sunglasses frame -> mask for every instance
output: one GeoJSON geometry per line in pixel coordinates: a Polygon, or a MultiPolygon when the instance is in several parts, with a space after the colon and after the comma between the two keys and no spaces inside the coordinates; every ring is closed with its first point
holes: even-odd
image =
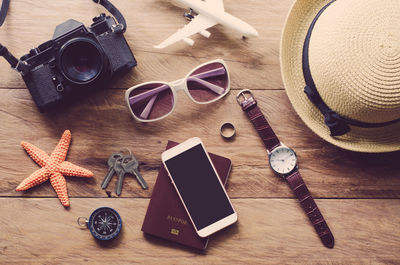
{"type": "Polygon", "coordinates": [[[220,99],[229,93],[230,89],[230,77],[227,65],[223,59],[217,59],[202,64],[196,67],[189,72],[183,79],[179,79],[171,82],[157,81],[152,81],[139,84],[132,87],[126,90],[125,95],[125,100],[128,106],[129,111],[135,120],[142,122],[151,122],[160,120],[165,118],[171,114],[175,109],[177,102],[177,92],[183,89],[190,99],[197,104],[209,104],[214,102],[220,99]],[[142,119],[138,117],[133,113],[129,100],[130,93],[135,89],[152,83],[157,83],[166,85],[170,87],[172,91],[174,103],[172,107],[171,111],[164,115],[155,119],[148,120],[142,119]],[[214,99],[210,101],[204,102],[200,102],[195,100],[191,95],[187,86],[187,80],[195,71],[204,66],[213,63],[221,63],[224,67],[226,71],[227,77],[227,87],[225,92],[214,99]]]}

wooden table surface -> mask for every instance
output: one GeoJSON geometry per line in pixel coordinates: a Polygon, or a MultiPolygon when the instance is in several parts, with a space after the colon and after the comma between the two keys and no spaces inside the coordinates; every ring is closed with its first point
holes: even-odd
{"type": "MultiPolygon", "coordinates": [[[[125,36],[137,59],[138,66],[107,88],[82,99],[73,105],[45,114],[39,113],[20,75],[12,70],[4,60],[0,60],[0,214],[0,263],[102,263],[183,264],[262,264],[400,264],[400,153],[376,154],[363,154],[342,150],[322,140],[308,129],[294,111],[285,93],[279,67],[279,41],[285,18],[293,0],[224,0],[226,11],[244,20],[255,27],[261,36],[243,40],[239,34],[219,25],[210,29],[211,37],[206,39],[199,35],[194,37],[195,44],[192,48],[182,42],[163,50],[152,48],[186,23],[182,15],[184,10],[173,2],[157,0],[122,0],[114,2],[126,17],[128,28],[125,36]],[[205,253],[142,234],[141,227],[160,165],[160,156],[168,140],[182,141],[194,136],[201,137],[208,151],[232,158],[233,168],[226,188],[238,213],[238,223],[212,237],[205,253]],[[182,77],[198,64],[221,57],[227,62],[231,76],[231,93],[222,100],[209,106],[200,106],[191,102],[184,93],[179,93],[176,111],[165,120],[148,124],[139,124],[132,119],[124,101],[124,92],[129,87],[142,82],[154,80],[172,81],[182,77]],[[297,151],[301,173],[334,235],[336,242],[334,249],[324,248],[286,182],[274,175],[267,162],[267,154],[259,137],[235,101],[238,90],[252,89],[258,102],[280,139],[297,151]],[[64,210],[49,182],[24,192],[14,191],[17,185],[38,168],[19,145],[21,140],[31,142],[50,154],[65,129],[71,130],[73,140],[66,160],[94,171],[94,179],[67,177],[68,190],[71,200],[71,207],[64,210]],[[140,162],[140,171],[150,186],[149,190],[142,190],[134,178],[126,178],[121,197],[116,197],[114,191],[116,178],[109,185],[110,196],[99,186],[106,172],[106,161],[110,154],[125,147],[132,149],[140,162]],[[93,239],[89,231],[80,229],[76,223],[77,216],[88,216],[95,208],[105,205],[118,209],[124,221],[123,233],[109,245],[100,244],[93,239]],[[232,142],[224,141],[219,134],[219,126],[226,121],[234,123],[237,129],[237,136],[232,142]]],[[[87,0],[63,1],[12,0],[6,24],[0,30],[0,42],[16,55],[21,56],[32,48],[51,38],[56,25],[72,17],[88,26],[93,17],[104,11],[102,7],[87,0]]]]}

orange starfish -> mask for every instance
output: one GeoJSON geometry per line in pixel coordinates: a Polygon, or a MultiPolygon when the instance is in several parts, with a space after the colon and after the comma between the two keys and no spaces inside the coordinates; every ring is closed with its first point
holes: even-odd
{"type": "Polygon", "coordinates": [[[51,184],[55,190],[63,206],[67,207],[70,205],[67,190],[66,181],[64,176],[74,176],[91,177],[94,175],[91,171],[75,165],[67,161],[65,161],[71,139],[71,132],[67,129],[63,134],[58,144],[49,157],[46,152],[31,144],[23,141],[22,140],[21,145],[35,162],[42,167],[33,173],[27,178],[20,183],[16,189],[18,191],[23,191],[40,184],[49,179],[51,184]]]}

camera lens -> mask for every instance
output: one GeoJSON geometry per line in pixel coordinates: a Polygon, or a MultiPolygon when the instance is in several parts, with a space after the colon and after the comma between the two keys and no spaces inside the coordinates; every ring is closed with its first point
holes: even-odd
{"type": "Polygon", "coordinates": [[[100,75],[104,66],[104,55],[101,47],[93,40],[85,38],[75,38],[63,45],[60,51],[59,63],[61,71],[68,80],[77,84],[87,84],[96,80],[100,75]]]}

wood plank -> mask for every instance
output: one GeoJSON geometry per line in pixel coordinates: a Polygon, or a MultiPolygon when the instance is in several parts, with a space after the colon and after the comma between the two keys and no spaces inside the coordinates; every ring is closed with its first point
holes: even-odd
{"type": "MultiPolygon", "coordinates": [[[[185,9],[171,0],[121,0],[114,3],[123,13],[128,23],[128,29],[125,36],[138,61],[138,66],[122,78],[112,81],[108,88],[89,95],[72,106],[61,106],[51,113],[39,114],[20,75],[12,70],[4,60],[0,59],[0,190],[0,263],[73,264],[77,263],[210,264],[400,264],[400,231],[397,226],[400,215],[400,152],[384,154],[364,154],[345,151],[323,141],[306,127],[294,111],[285,93],[279,67],[279,49],[280,35],[287,12],[294,0],[254,0],[246,3],[238,0],[224,0],[226,11],[254,26],[261,35],[257,38],[242,39],[240,34],[219,25],[210,29],[212,35],[208,40],[198,35],[194,36],[195,46],[190,48],[182,42],[162,50],[152,48],[188,22],[181,16],[185,9]],[[209,151],[232,159],[233,165],[227,189],[239,216],[239,222],[231,227],[214,235],[206,252],[200,252],[153,237],[144,235],[140,230],[160,165],[160,156],[168,140],[183,141],[192,136],[200,136],[209,151]],[[124,89],[139,83],[154,80],[170,81],[182,78],[196,65],[217,58],[224,58],[230,70],[232,92],[220,102],[204,107],[193,103],[182,93],[178,93],[178,105],[173,114],[165,120],[150,124],[138,124],[131,118],[123,100],[124,89]],[[324,248],[292,192],[284,181],[275,176],[268,165],[266,152],[256,132],[236,103],[235,96],[238,91],[247,88],[252,89],[263,111],[282,141],[295,149],[299,157],[300,170],[303,177],[335,236],[336,244],[333,250],[324,248]],[[65,129],[72,130],[73,139],[67,160],[91,170],[96,174],[93,179],[66,177],[72,206],[65,210],[59,202],[54,191],[48,182],[24,192],[16,192],[14,187],[39,167],[25,154],[19,144],[21,140],[31,142],[50,154],[65,129]],[[116,183],[115,177],[106,192],[99,187],[106,170],[106,160],[111,153],[125,147],[131,148],[140,162],[140,169],[151,189],[143,191],[134,178],[126,178],[121,198],[116,200],[114,190],[116,183]],[[77,216],[89,216],[94,209],[104,205],[116,208],[123,218],[123,231],[117,240],[105,245],[95,241],[88,230],[79,228],[76,223],[77,216]],[[219,125],[227,121],[234,123],[238,133],[233,141],[224,141],[219,135],[219,125]]],[[[42,0],[12,0],[6,22],[0,29],[0,42],[5,45],[18,57],[51,38],[56,25],[72,18],[89,25],[93,17],[106,10],[88,0],[60,1],[42,0]]]]}
{"type": "MultiPolygon", "coordinates": [[[[63,131],[68,128],[72,131],[73,142],[69,152],[68,160],[91,170],[95,173],[95,178],[90,180],[71,177],[67,179],[70,196],[75,197],[107,197],[108,195],[99,187],[106,170],[105,163],[111,153],[126,147],[131,148],[141,163],[140,170],[150,186],[150,191],[142,191],[133,178],[126,178],[122,197],[150,197],[160,165],[160,156],[166,145],[167,140],[183,141],[194,136],[201,137],[209,151],[231,158],[233,162],[233,168],[228,187],[229,195],[235,198],[259,197],[266,198],[294,197],[292,193],[285,183],[274,175],[268,165],[266,152],[258,135],[237,104],[235,98],[237,91],[233,91],[220,102],[207,106],[194,105],[183,93],[179,93],[178,105],[174,113],[163,121],[150,124],[141,124],[133,121],[124,103],[122,90],[103,90],[71,107],[61,108],[54,113],[40,114],[26,90],[0,90],[0,118],[2,122],[0,129],[0,196],[56,196],[49,183],[45,183],[24,193],[14,191],[15,187],[26,177],[39,167],[27,157],[18,143],[22,140],[30,142],[50,153],[57,143],[63,131]],[[219,135],[219,126],[225,121],[232,121],[237,128],[237,137],[231,142],[226,142],[219,135]]],[[[302,123],[294,112],[284,92],[263,90],[254,92],[259,104],[282,141],[295,149],[299,156],[300,170],[313,196],[323,198],[400,198],[400,163],[399,165],[400,152],[385,154],[361,154],[342,150],[327,143],[317,137],[302,123]]],[[[115,178],[108,189],[114,192],[115,178]]]]}
{"type": "MultiPolygon", "coordinates": [[[[198,62],[218,58],[241,63],[233,65],[234,79],[238,86],[253,79],[252,76],[264,77],[265,83],[255,82],[251,84],[253,89],[269,87],[275,88],[282,87],[279,71],[279,42],[281,29],[287,12],[293,0],[276,1],[272,0],[256,0],[246,5],[239,1],[225,1],[225,7],[226,11],[244,20],[255,27],[259,31],[260,37],[242,40],[240,34],[219,25],[209,30],[213,34],[208,40],[199,35],[194,37],[196,43],[194,47],[190,47],[182,42],[162,50],[152,48],[188,22],[182,16],[184,9],[176,6],[175,2],[155,0],[139,1],[122,0],[115,3],[122,11],[128,23],[128,29],[125,36],[138,61],[139,65],[132,73],[118,82],[116,86],[128,87],[138,83],[143,79],[150,80],[154,76],[156,80],[174,80],[171,68],[178,74],[176,78],[181,78],[191,69],[186,66],[196,66],[198,62]],[[244,74],[250,78],[244,79],[244,74]],[[167,55],[181,55],[179,56],[165,56],[167,55]]],[[[55,26],[71,18],[82,22],[87,26],[91,24],[91,18],[105,11],[101,6],[92,4],[86,0],[76,0],[72,6],[70,2],[45,0],[39,2],[31,0],[12,1],[5,24],[0,28],[0,42],[7,47],[16,57],[20,57],[34,47],[50,39],[54,33],[55,26]]],[[[0,88],[9,88],[26,87],[18,73],[13,72],[4,60],[0,60],[0,88]]]]}
{"type": "Polygon", "coordinates": [[[167,264],[220,264],[228,262],[232,264],[394,264],[400,263],[400,231],[397,226],[400,215],[400,200],[317,200],[318,205],[328,221],[336,240],[335,249],[328,249],[323,246],[296,200],[288,199],[236,199],[232,201],[238,212],[239,222],[226,230],[220,232],[211,238],[207,251],[203,253],[153,237],[145,236],[140,230],[149,199],[72,199],[70,210],[64,210],[56,199],[22,199],[0,198],[0,208],[2,213],[0,240],[0,263],[55,263],[60,264],[69,263],[99,263],[110,262],[114,263],[167,264]],[[115,208],[120,214],[123,220],[122,233],[117,240],[108,244],[100,244],[93,239],[88,230],[79,228],[76,223],[77,216],[89,216],[94,209],[104,205],[115,208]]]}
{"type": "MultiPolygon", "coordinates": [[[[135,57],[138,62],[137,66],[121,78],[113,79],[109,85],[112,88],[127,88],[145,82],[156,80],[166,81],[167,82],[183,78],[194,68],[202,63],[219,58],[219,56],[208,58],[198,58],[179,55],[157,54],[150,52],[135,52],[135,57]]],[[[231,83],[231,88],[238,89],[252,88],[254,90],[271,89],[269,90],[284,89],[279,67],[275,65],[258,66],[253,64],[231,61],[226,61],[230,75],[231,83]]],[[[10,68],[5,61],[0,60],[0,74],[5,77],[0,84],[0,89],[21,88],[26,90],[26,86],[20,74],[10,68]]]]}

